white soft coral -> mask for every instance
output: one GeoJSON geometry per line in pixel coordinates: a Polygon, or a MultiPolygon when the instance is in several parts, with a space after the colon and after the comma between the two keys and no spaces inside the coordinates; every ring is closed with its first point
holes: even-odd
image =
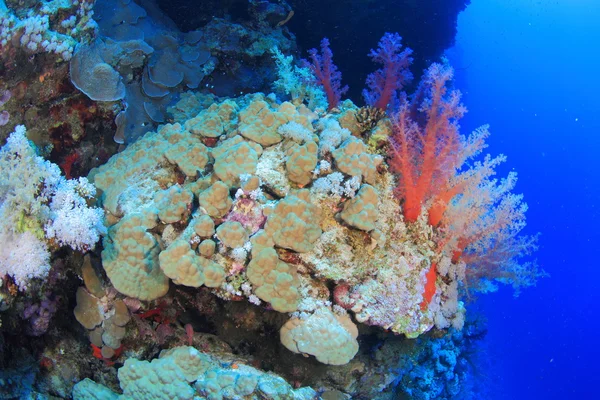
{"type": "MultiPolygon", "coordinates": [[[[60,178],[60,168],[38,156],[25,135],[25,127],[20,125],[16,127],[14,132],[8,137],[6,145],[0,149],[0,206],[10,210],[14,219],[22,213],[29,215],[36,216],[43,212],[44,203],[52,192],[60,178]]],[[[2,224],[10,222],[3,220],[2,224]]]]}
{"type": "Polygon", "coordinates": [[[84,178],[77,180],[71,180],[61,179],[58,185],[50,203],[50,218],[44,228],[48,239],[55,238],[60,245],[67,245],[76,250],[89,250],[99,239],[99,234],[106,232],[103,223],[103,213],[102,209],[88,207],[84,197],[89,198],[95,196],[95,187],[84,178]]]}
{"type": "Polygon", "coordinates": [[[49,270],[49,253],[47,241],[52,239],[61,245],[67,245],[76,250],[89,250],[99,239],[99,235],[105,232],[102,209],[88,207],[86,199],[95,196],[95,187],[84,178],[77,180],[68,180],[61,176],[59,167],[37,155],[35,149],[25,136],[26,131],[24,126],[17,126],[0,151],[0,242],[3,246],[0,250],[0,277],[8,274],[12,276],[20,289],[25,289],[32,278],[44,278],[49,270]]]}
{"type": "Polygon", "coordinates": [[[20,290],[26,290],[30,280],[34,278],[45,278],[49,272],[50,266],[50,255],[45,242],[36,237],[32,232],[27,231],[23,233],[13,234],[7,231],[0,231],[0,242],[3,244],[0,247],[0,278],[6,275],[10,275],[20,290]]]}

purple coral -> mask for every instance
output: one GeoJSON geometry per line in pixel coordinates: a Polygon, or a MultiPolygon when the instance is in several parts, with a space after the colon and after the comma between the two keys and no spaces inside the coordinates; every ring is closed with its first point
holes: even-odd
{"type": "Polygon", "coordinates": [[[5,90],[0,96],[0,106],[4,105],[5,103],[9,101],[11,97],[11,93],[9,90],[5,90]]]}
{"type": "Polygon", "coordinates": [[[0,112],[0,126],[6,125],[8,123],[10,116],[10,115],[7,111],[4,111],[0,112]]]}
{"type": "Polygon", "coordinates": [[[57,309],[58,302],[61,298],[47,293],[45,297],[39,304],[35,303],[28,303],[22,313],[23,319],[28,321],[28,325],[26,329],[26,333],[31,336],[42,336],[47,330],[51,320],[57,309]]]}
{"type": "MultiPolygon", "coordinates": [[[[8,90],[6,90],[0,94],[0,107],[10,100],[11,96],[11,92],[8,90]]],[[[3,110],[5,111],[0,112],[0,126],[6,125],[9,121],[10,115],[7,111],[3,110]]]]}
{"type": "Polygon", "coordinates": [[[397,92],[402,89],[404,85],[412,79],[412,75],[408,68],[413,60],[410,56],[413,50],[407,48],[402,51],[401,37],[396,33],[385,33],[381,39],[376,50],[372,49],[369,54],[373,61],[384,65],[383,67],[372,73],[368,76],[366,82],[368,89],[363,89],[363,97],[368,105],[384,110],[386,110],[390,104],[394,104],[397,96],[397,92]]]}
{"type": "Polygon", "coordinates": [[[323,38],[321,42],[321,53],[319,56],[317,49],[313,48],[309,52],[310,57],[312,64],[304,60],[305,65],[309,67],[313,73],[317,84],[322,85],[328,100],[328,110],[335,108],[339,103],[343,94],[348,90],[348,86],[341,87],[341,73],[333,63],[333,55],[329,45],[329,39],[323,38]]]}

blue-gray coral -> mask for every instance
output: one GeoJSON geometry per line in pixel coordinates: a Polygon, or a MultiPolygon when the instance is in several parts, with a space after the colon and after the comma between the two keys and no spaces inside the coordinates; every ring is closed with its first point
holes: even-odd
{"type": "Polygon", "coordinates": [[[71,63],[71,79],[74,85],[93,100],[106,101],[124,100],[124,109],[117,119],[118,132],[115,139],[119,142],[131,142],[159,123],[165,122],[167,107],[175,101],[183,89],[197,89],[205,75],[212,73],[212,67],[202,68],[211,58],[211,52],[202,39],[202,32],[183,34],[178,31],[168,19],[158,16],[156,12],[149,14],[146,9],[131,1],[117,0],[107,0],[96,3],[94,9],[99,28],[99,35],[93,44],[78,49],[71,63]]]}
{"type": "Polygon", "coordinates": [[[125,87],[123,83],[122,78],[116,70],[102,58],[99,47],[102,46],[102,42],[96,42],[91,45],[83,45],[78,48],[70,62],[70,73],[71,81],[75,87],[87,95],[90,99],[98,101],[116,101],[125,98],[125,87]]]}

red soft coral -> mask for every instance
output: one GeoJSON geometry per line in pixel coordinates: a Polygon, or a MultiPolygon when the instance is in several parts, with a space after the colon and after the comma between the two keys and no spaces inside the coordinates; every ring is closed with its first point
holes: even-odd
{"type": "Polygon", "coordinates": [[[372,49],[369,54],[373,61],[382,64],[382,68],[374,72],[367,77],[367,82],[368,89],[363,90],[363,96],[368,105],[384,110],[386,110],[390,104],[394,104],[397,100],[397,94],[408,81],[412,80],[412,75],[408,68],[414,59],[411,58],[412,50],[408,48],[403,49],[401,42],[402,38],[396,33],[385,33],[381,39],[376,50],[372,49]]]}
{"type": "Polygon", "coordinates": [[[426,275],[426,282],[423,294],[423,299],[420,305],[421,310],[425,311],[431,302],[436,292],[436,281],[437,277],[436,268],[436,263],[432,263],[426,275]]]}
{"type": "Polygon", "coordinates": [[[480,154],[486,146],[485,139],[490,135],[486,126],[477,129],[468,138],[459,133],[458,121],[467,110],[460,102],[460,92],[456,90],[448,91],[447,86],[453,75],[452,69],[448,65],[433,64],[426,72],[417,92],[410,101],[403,99],[399,111],[393,118],[394,133],[391,142],[391,157],[390,164],[393,170],[399,174],[397,193],[404,202],[403,210],[406,221],[415,222],[421,213],[422,208],[426,205],[430,225],[437,226],[440,222],[449,202],[457,195],[463,192],[468,185],[473,185],[494,174],[494,167],[504,159],[504,155],[493,159],[488,157],[482,162],[475,163],[473,168],[461,171],[461,167],[470,159],[480,154]]]}
{"type": "Polygon", "coordinates": [[[312,63],[304,60],[304,64],[310,68],[315,78],[316,83],[322,86],[326,94],[328,101],[328,109],[330,110],[336,107],[339,103],[343,94],[348,90],[348,86],[341,87],[341,74],[333,62],[333,54],[329,46],[329,39],[323,38],[321,42],[321,54],[314,48],[309,51],[310,58],[312,63]]]}
{"type": "Polygon", "coordinates": [[[393,170],[400,174],[397,190],[398,194],[404,201],[403,212],[407,221],[416,222],[427,199],[437,197],[444,201],[443,191],[448,190],[448,184],[462,162],[472,155],[465,152],[477,150],[465,145],[459,133],[457,122],[467,110],[460,102],[460,93],[454,90],[447,94],[447,83],[452,78],[453,72],[449,65],[433,64],[426,71],[417,92],[410,102],[403,98],[398,112],[393,118],[394,133],[391,139],[391,155],[390,164],[393,170]]]}
{"type": "MultiPolygon", "coordinates": [[[[489,134],[487,125],[479,128],[468,137],[460,135],[458,122],[466,110],[460,102],[460,92],[447,88],[454,72],[448,65],[433,64],[425,73],[417,91],[409,100],[403,98],[398,113],[393,116],[393,134],[391,138],[390,167],[398,175],[397,194],[403,203],[403,212],[406,222],[415,223],[424,209],[427,214],[429,223],[435,230],[438,255],[451,257],[453,263],[464,262],[467,266],[466,272],[470,287],[484,288],[490,280],[512,283],[515,288],[532,284],[536,278],[544,275],[534,263],[521,263],[519,259],[535,250],[535,238],[518,236],[525,225],[525,214],[527,207],[521,196],[512,193],[516,180],[516,174],[512,173],[505,179],[500,181],[490,178],[495,174],[495,167],[506,159],[503,155],[494,158],[487,156],[481,161],[468,161],[481,153],[486,146],[485,141],[489,134]]],[[[433,279],[428,277],[424,306],[432,294],[433,279]]]]}

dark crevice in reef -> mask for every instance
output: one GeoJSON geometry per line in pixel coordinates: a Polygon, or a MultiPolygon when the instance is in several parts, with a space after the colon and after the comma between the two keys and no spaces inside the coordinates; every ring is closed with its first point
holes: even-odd
{"type": "Polygon", "coordinates": [[[404,45],[413,49],[414,62],[411,69],[417,81],[423,70],[433,61],[438,60],[444,51],[453,45],[456,33],[457,15],[469,4],[471,0],[389,0],[381,1],[349,0],[345,1],[331,0],[289,0],[295,14],[288,24],[289,29],[296,34],[298,46],[303,50],[318,46],[322,37],[329,37],[336,62],[343,74],[343,81],[351,87],[347,95],[355,101],[361,98],[361,91],[364,86],[366,77],[370,72],[377,68],[367,56],[371,48],[375,48],[379,39],[387,32],[397,32],[402,36],[404,45]]]}
{"type": "Polygon", "coordinates": [[[240,22],[248,19],[248,0],[203,0],[199,2],[186,0],[158,0],[157,3],[166,15],[173,20],[179,29],[184,32],[191,31],[202,27],[209,23],[213,18],[225,18],[235,22],[240,22]]]}
{"type": "MultiPolygon", "coordinates": [[[[207,24],[213,17],[224,18],[242,24],[256,23],[251,14],[269,8],[283,10],[293,9],[294,15],[286,25],[295,35],[302,56],[307,57],[306,50],[318,46],[321,39],[326,36],[330,39],[335,61],[342,72],[344,82],[350,86],[348,97],[361,102],[361,92],[368,74],[377,68],[367,56],[371,48],[375,48],[378,41],[385,32],[398,32],[403,38],[403,43],[414,50],[414,62],[411,69],[417,81],[423,70],[433,61],[437,61],[446,49],[453,45],[456,33],[457,16],[469,4],[471,0],[344,0],[269,0],[213,0],[203,1],[200,8],[197,3],[186,0],[158,0],[158,5],[175,23],[183,31],[194,30],[207,24]]],[[[276,23],[273,19],[271,22],[274,28],[276,23]]]]}

